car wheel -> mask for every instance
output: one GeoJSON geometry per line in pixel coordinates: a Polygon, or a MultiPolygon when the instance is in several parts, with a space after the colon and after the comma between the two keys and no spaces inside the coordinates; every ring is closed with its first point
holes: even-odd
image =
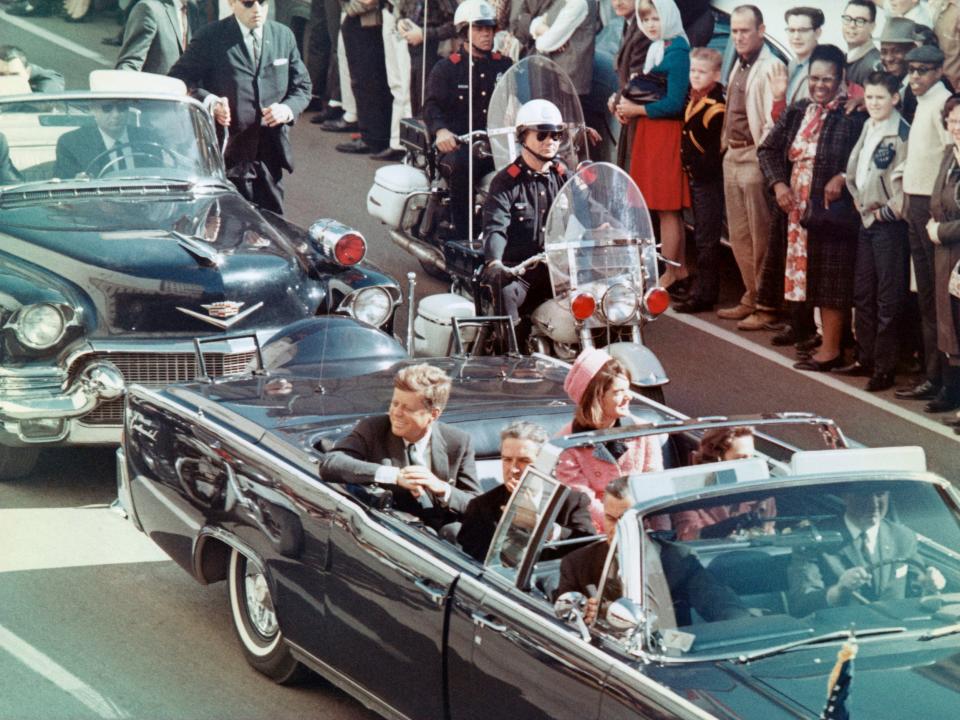
{"type": "Polygon", "coordinates": [[[39,447],[16,447],[0,446],[0,480],[10,480],[22,478],[27,475],[33,470],[39,456],[39,447]]]}
{"type": "Polygon", "coordinates": [[[307,669],[293,657],[284,640],[278,624],[266,575],[258,566],[234,548],[231,554],[228,579],[231,611],[234,629],[241,643],[246,660],[255,669],[281,684],[292,684],[305,678],[308,674],[307,669]]]}

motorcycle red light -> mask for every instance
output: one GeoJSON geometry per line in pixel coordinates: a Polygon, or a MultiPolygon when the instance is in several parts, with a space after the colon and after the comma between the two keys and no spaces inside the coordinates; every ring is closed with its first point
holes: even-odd
{"type": "Polygon", "coordinates": [[[657,287],[649,291],[644,298],[644,304],[648,312],[654,316],[660,315],[668,309],[670,302],[670,297],[668,292],[663,288],[657,287]]]}
{"type": "Polygon", "coordinates": [[[347,266],[351,266],[360,262],[364,258],[366,251],[366,244],[364,239],[361,235],[354,233],[348,233],[337,239],[334,249],[334,254],[338,263],[347,266]]]}
{"type": "Polygon", "coordinates": [[[587,293],[582,293],[573,297],[571,301],[571,310],[576,320],[581,321],[585,320],[593,315],[596,309],[596,301],[594,297],[587,293]]]}

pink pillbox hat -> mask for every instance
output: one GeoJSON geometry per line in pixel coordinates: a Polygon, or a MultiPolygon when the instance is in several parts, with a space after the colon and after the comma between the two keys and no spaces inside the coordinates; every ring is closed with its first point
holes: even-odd
{"type": "Polygon", "coordinates": [[[566,378],[564,384],[564,389],[573,402],[578,404],[591,380],[596,376],[606,363],[613,359],[608,353],[599,349],[591,348],[582,352],[577,358],[566,378]]]}

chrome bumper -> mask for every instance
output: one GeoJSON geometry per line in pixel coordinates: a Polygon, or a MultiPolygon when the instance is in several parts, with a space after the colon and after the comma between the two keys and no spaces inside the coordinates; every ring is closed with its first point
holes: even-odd
{"type": "Polygon", "coordinates": [[[44,443],[62,440],[69,432],[71,424],[66,421],[86,415],[100,403],[118,398],[123,394],[125,385],[123,375],[111,362],[97,361],[86,366],[69,388],[61,392],[53,392],[49,389],[33,390],[26,388],[15,394],[11,393],[0,397],[0,430],[19,439],[22,443],[44,443]]]}

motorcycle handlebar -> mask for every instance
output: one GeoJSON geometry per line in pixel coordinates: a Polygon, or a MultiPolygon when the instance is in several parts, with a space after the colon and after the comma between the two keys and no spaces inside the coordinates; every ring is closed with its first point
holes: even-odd
{"type": "Polygon", "coordinates": [[[521,275],[528,269],[546,260],[546,253],[540,253],[533,256],[515,266],[507,267],[508,271],[516,275],[521,275]]]}

